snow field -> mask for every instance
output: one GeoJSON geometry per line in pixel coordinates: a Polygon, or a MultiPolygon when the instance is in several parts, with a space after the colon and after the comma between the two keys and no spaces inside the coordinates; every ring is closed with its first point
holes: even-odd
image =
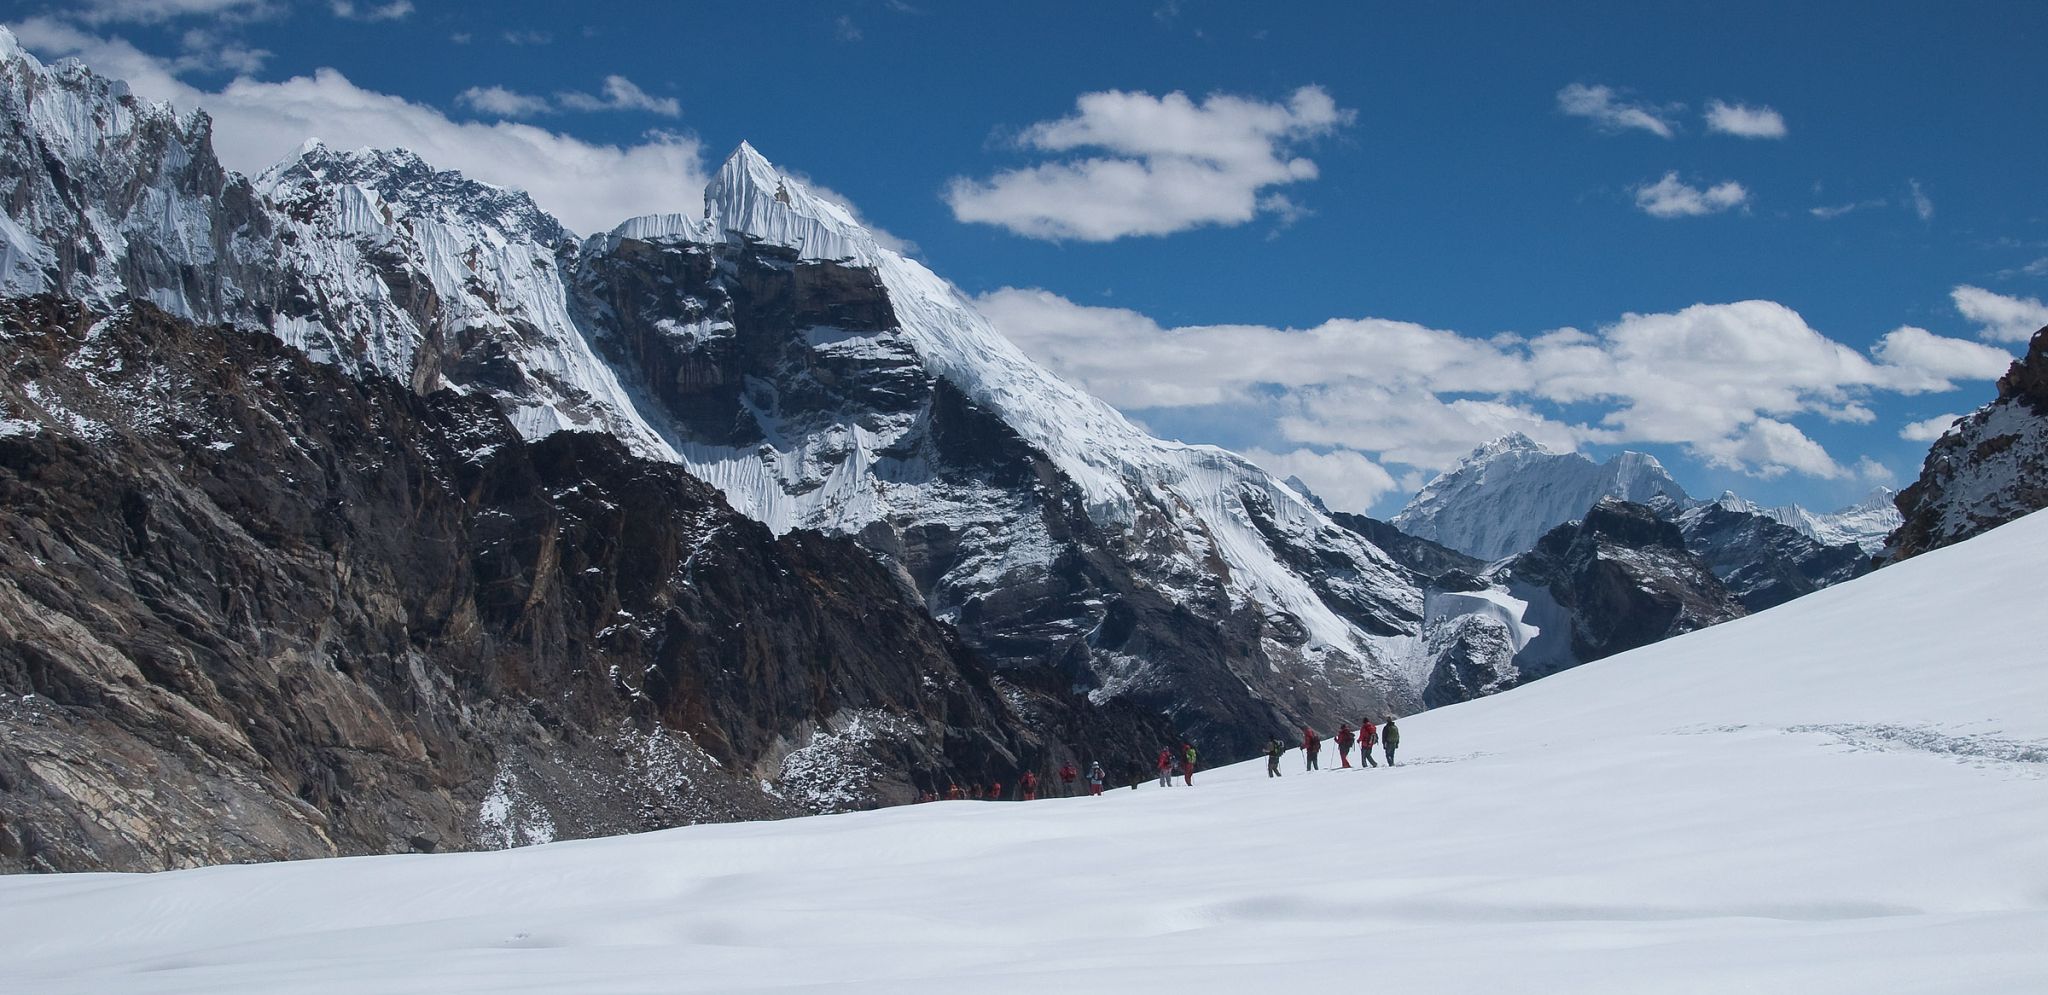
{"type": "Polygon", "coordinates": [[[360,858],[163,873],[0,878],[0,991],[169,992],[1210,991],[1337,986],[1415,993],[1495,991],[1905,993],[2048,991],[2048,681],[2035,576],[2048,557],[2048,514],[2036,514],[1990,534],[1735,622],[1617,656],[1496,696],[1405,719],[1400,768],[1303,773],[1296,749],[1271,781],[1261,759],[1196,775],[1196,785],[1029,803],[948,802],[783,822],[711,826],[489,853],[360,858]]]}

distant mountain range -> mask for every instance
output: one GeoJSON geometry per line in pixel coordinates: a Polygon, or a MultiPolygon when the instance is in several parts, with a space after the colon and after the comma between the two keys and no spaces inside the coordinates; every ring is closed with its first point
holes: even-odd
{"type": "MultiPolygon", "coordinates": [[[[1488,561],[1526,551],[1549,529],[1583,516],[1595,503],[1608,499],[1667,506],[1680,511],[1700,506],[1652,455],[1626,451],[1598,464],[1578,453],[1556,453],[1518,432],[1481,446],[1427,484],[1391,521],[1404,531],[1488,561]]],[[[1765,516],[1825,545],[1855,544],[1871,554],[1883,548],[1885,537],[1901,523],[1890,488],[1876,488],[1863,502],[1830,514],[1817,514],[1795,505],[1766,509],[1729,492],[1712,502],[1729,511],[1765,516]]]]}

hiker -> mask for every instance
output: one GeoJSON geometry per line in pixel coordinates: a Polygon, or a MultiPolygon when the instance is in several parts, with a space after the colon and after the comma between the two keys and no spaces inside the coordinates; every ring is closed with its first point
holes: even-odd
{"type": "Polygon", "coordinates": [[[1348,769],[1352,766],[1349,759],[1350,752],[1354,742],[1353,732],[1348,723],[1343,723],[1340,727],[1335,739],[1340,756],[1341,765],[1342,769],[1348,769]]]}
{"type": "Polygon", "coordinates": [[[1280,761],[1285,749],[1284,745],[1276,737],[1270,739],[1265,751],[1268,757],[1267,774],[1269,778],[1283,776],[1280,767],[1280,761]]]}
{"type": "Polygon", "coordinates": [[[1305,771],[1314,771],[1319,769],[1318,758],[1320,747],[1320,738],[1312,727],[1304,726],[1302,747],[1305,754],[1305,771]]]}
{"type": "Polygon", "coordinates": [[[1020,784],[1022,795],[1022,800],[1027,801],[1035,800],[1037,796],[1038,780],[1034,772],[1027,771],[1023,774],[1020,784]]]}
{"type": "Polygon", "coordinates": [[[1062,797],[1072,797],[1076,778],[1078,773],[1072,761],[1066,761],[1058,772],[1062,785],[1062,797]]]}
{"type": "Polygon", "coordinates": [[[1376,729],[1370,718],[1363,718],[1358,733],[1358,740],[1363,764],[1373,767],[1378,767],[1377,763],[1372,756],[1372,749],[1380,740],[1376,729]]]}
{"type": "Polygon", "coordinates": [[[1192,745],[1184,742],[1181,746],[1181,770],[1186,786],[1192,786],[1192,776],[1196,769],[1197,757],[1197,751],[1192,745]]]}
{"type": "Polygon", "coordinates": [[[1174,765],[1170,749],[1163,747],[1159,750],[1156,762],[1157,775],[1159,786],[1165,787],[1171,785],[1174,765]]]}
{"type": "Polygon", "coordinates": [[[964,796],[961,787],[956,783],[949,783],[946,795],[947,800],[962,800],[964,796]]]}
{"type": "Polygon", "coordinates": [[[985,800],[994,801],[1003,800],[1002,783],[998,781],[990,784],[985,800]]]}
{"type": "Polygon", "coordinates": [[[1094,796],[1101,796],[1106,776],[1103,768],[1099,762],[1091,762],[1087,777],[1089,786],[1089,795],[1094,796]]]}
{"type": "Polygon", "coordinates": [[[1381,740],[1387,760],[1388,767],[1395,766],[1395,751],[1399,744],[1400,736],[1394,717],[1390,716],[1385,721],[1381,734],[1381,740]]]}

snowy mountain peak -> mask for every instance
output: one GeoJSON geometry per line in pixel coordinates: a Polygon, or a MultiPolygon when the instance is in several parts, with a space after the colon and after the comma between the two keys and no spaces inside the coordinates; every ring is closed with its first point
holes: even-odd
{"type": "Polygon", "coordinates": [[[1468,462],[1482,461],[1512,452],[1526,452],[1550,455],[1559,455],[1553,450],[1543,445],[1522,432],[1517,431],[1510,433],[1479,447],[1465,457],[1461,462],[1468,462]]]}
{"type": "Polygon", "coordinates": [[[743,141],[721,166],[708,185],[705,196],[707,219],[720,230],[763,242],[797,249],[800,258],[810,260],[846,260],[858,265],[875,265],[880,253],[874,238],[845,207],[813,193],[807,186],[778,169],[752,146],[743,141]]]}
{"type": "Polygon", "coordinates": [[[408,216],[422,216],[446,225],[490,228],[510,239],[534,242],[551,250],[573,240],[573,236],[559,221],[539,207],[527,193],[474,180],[455,170],[438,170],[416,153],[403,148],[336,150],[313,138],[301,146],[296,153],[264,172],[257,187],[271,196],[294,181],[315,180],[321,185],[353,185],[374,193],[391,215],[385,222],[408,216]]]}
{"type": "Polygon", "coordinates": [[[1599,500],[1610,497],[1645,503],[1664,498],[1683,503],[1690,499],[1660,463],[1646,453],[1624,452],[1599,465],[1577,452],[1556,453],[1518,431],[1482,445],[1428,484],[1392,521],[1402,530],[1484,559],[1497,559],[1527,550],[1549,529],[1582,516],[1599,500]]]}

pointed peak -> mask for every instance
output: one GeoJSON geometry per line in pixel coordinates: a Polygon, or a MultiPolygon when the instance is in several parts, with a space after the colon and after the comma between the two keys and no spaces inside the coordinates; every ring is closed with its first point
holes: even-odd
{"type": "Polygon", "coordinates": [[[796,249],[801,258],[821,260],[852,260],[862,265],[873,265],[884,250],[846,207],[811,190],[806,183],[778,169],[748,142],[742,142],[728,157],[707,186],[705,197],[706,215],[713,232],[731,232],[753,240],[796,249]]]}

